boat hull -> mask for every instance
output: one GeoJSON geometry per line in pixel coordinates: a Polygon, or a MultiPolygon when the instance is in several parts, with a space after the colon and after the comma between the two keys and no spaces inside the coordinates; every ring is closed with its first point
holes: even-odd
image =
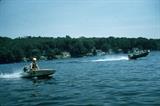
{"type": "Polygon", "coordinates": [[[55,72],[55,70],[51,69],[40,69],[36,71],[30,71],[24,72],[21,74],[23,78],[30,78],[35,77],[39,77],[43,78],[44,77],[48,77],[54,74],[55,72]]]}

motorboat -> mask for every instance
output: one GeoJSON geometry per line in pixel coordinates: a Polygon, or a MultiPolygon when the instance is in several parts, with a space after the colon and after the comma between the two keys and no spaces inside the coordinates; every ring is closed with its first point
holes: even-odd
{"type": "Polygon", "coordinates": [[[34,78],[32,77],[41,78],[49,77],[53,76],[53,74],[57,71],[53,69],[42,69],[32,70],[25,67],[24,66],[23,72],[21,74],[23,78],[34,78]]]}
{"type": "Polygon", "coordinates": [[[128,53],[128,58],[131,59],[135,59],[147,56],[150,52],[150,50],[137,50],[133,52],[129,54],[128,53]]]}

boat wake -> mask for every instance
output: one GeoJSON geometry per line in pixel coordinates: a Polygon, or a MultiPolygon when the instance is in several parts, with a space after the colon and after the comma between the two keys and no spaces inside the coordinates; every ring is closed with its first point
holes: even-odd
{"type": "Polygon", "coordinates": [[[99,62],[112,61],[118,61],[125,60],[129,60],[127,56],[113,56],[111,57],[106,57],[102,59],[90,60],[93,62],[99,62]]]}
{"type": "Polygon", "coordinates": [[[21,78],[21,74],[20,73],[22,72],[15,72],[11,73],[0,73],[0,78],[10,79],[21,78]]]}

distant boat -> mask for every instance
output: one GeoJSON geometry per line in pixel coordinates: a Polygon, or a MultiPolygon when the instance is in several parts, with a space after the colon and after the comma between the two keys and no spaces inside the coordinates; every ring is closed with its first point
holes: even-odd
{"type": "Polygon", "coordinates": [[[25,67],[23,71],[25,71],[21,73],[22,77],[25,78],[34,78],[34,77],[38,78],[42,78],[51,77],[51,74],[52,76],[55,72],[55,70],[51,69],[39,69],[35,71],[27,70],[26,71],[25,67]]]}
{"type": "Polygon", "coordinates": [[[150,50],[135,50],[135,51],[129,54],[128,53],[128,58],[131,59],[135,59],[147,56],[150,52],[150,50]]]}

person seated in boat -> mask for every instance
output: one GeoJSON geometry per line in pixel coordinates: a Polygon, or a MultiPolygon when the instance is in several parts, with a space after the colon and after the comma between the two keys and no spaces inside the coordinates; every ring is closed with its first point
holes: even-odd
{"type": "Polygon", "coordinates": [[[34,58],[33,57],[32,62],[30,66],[31,71],[37,71],[39,69],[38,65],[36,61],[38,59],[34,58]]]}

